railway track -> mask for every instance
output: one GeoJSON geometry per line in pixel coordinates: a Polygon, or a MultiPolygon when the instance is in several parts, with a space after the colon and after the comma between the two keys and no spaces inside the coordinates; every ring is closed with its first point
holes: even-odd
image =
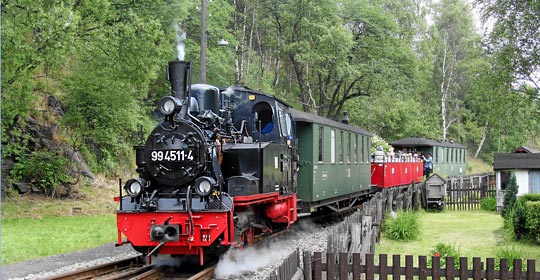
{"type": "Polygon", "coordinates": [[[215,269],[216,265],[213,265],[202,270],[196,273],[184,273],[171,271],[168,266],[161,266],[147,265],[143,264],[141,257],[134,257],[99,265],[47,278],[47,280],[80,280],[85,279],[114,280],[118,279],[127,280],[147,280],[166,279],[189,280],[207,280],[212,279],[212,275],[215,269]]]}

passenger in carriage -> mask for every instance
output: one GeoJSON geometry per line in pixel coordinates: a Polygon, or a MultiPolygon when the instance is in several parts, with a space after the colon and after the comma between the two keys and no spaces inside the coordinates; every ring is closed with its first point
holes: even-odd
{"type": "Polygon", "coordinates": [[[427,155],[427,157],[422,156],[422,158],[424,162],[424,173],[426,180],[432,172],[433,171],[433,167],[432,154],[428,152],[427,155]]]}
{"type": "Polygon", "coordinates": [[[373,162],[384,162],[385,160],[385,154],[382,146],[378,146],[377,151],[374,152],[373,157],[373,162]]]}
{"type": "Polygon", "coordinates": [[[392,147],[391,146],[387,154],[387,160],[391,162],[393,162],[398,161],[395,158],[394,148],[392,147]]]}

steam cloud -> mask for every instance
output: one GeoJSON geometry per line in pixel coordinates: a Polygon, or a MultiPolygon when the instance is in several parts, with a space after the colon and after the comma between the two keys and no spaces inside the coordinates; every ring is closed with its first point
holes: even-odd
{"type": "Polygon", "coordinates": [[[184,41],[186,38],[186,32],[182,30],[180,26],[179,25],[175,25],[176,37],[176,48],[177,50],[178,60],[183,61],[185,58],[185,45],[184,41]]]}
{"type": "Polygon", "coordinates": [[[293,251],[289,248],[288,248],[282,244],[275,243],[260,248],[248,247],[241,250],[235,249],[231,249],[225,254],[221,258],[214,273],[217,279],[237,279],[243,275],[248,275],[256,271],[260,268],[268,266],[281,260],[289,255],[293,251]]]}
{"type": "MultiPolygon", "coordinates": [[[[289,229],[287,235],[276,238],[277,239],[268,240],[262,244],[258,244],[245,248],[241,250],[237,249],[229,249],[220,259],[214,273],[215,279],[249,279],[256,271],[266,267],[270,267],[274,268],[299,247],[299,240],[312,233],[321,231],[320,227],[308,221],[303,221],[298,223],[296,227],[289,229]]],[[[324,245],[326,245],[326,239],[324,239],[324,245]]]]}

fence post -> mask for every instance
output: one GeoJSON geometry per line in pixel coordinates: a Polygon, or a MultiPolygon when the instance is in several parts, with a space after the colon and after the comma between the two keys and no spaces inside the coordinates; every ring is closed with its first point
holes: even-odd
{"type": "Polygon", "coordinates": [[[500,262],[500,267],[499,276],[501,280],[507,280],[508,278],[508,260],[506,259],[501,259],[500,262]]]}
{"type": "Polygon", "coordinates": [[[468,258],[466,257],[460,257],[460,278],[463,279],[468,279],[468,258]]]}
{"type": "Polygon", "coordinates": [[[427,269],[427,257],[425,256],[420,256],[418,257],[419,267],[418,266],[419,274],[419,278],[420,280],[424,280],[427,279],[427,274],[428,276],[427,269]]]}
{"type": "Polygon", "coordinates": [[[454,257],[450,256],[447,256],[446,259],[446,275],[445,273],[446,279],[454,279],[455,273],[455,266],[454,268],[455,262],[454,257]]]}
{"type": "Polygon", "coordinates": [[[388,264],[387,255],[385,254],[379,254],[379,271],[380,269],[379,279],[388,279],[388,272],[387,274],[388,264]]]}
{"type": "MultiPolygon", "coordinates": [[[[413,260],[413,256],[411,255],[406,255],[405,258],[405,273],[406,279],[413,279],[413,266],[414,268],[413,260]]],[[[397,279],[399,279],[398,277],[397,279]]]]}
{"type": "Polygon", "coordinates": [[[528,260],[527,261],[527,279],[530,280],[534,279],[535,271],[535,266],[536,268],[535,261],[536,260],[530,259],[528,260]]]}
{"type": "Polygon", "coordinates": [[[339,256],[339,279],[348,279],[348,272],[349,262],[349,258],[347,253],[340,253],[339,256]]]}
{"type": "Polygon", "coordinates": [[[495,267],[494,258],[487,258],[486,261],[486,279],[490,280],[495,278],[495,267]]]}
{"type": "Polygon", "coordinates": [[[312,261],[311,252],[309,251],[304,251],[303,254],[303,268],[304,280],[311,280],[312,278],[312,261]]]}
{"type": "Polygon", "coordinates": [[[326,255],[327,279],[330,280],[331,280],[335,279],[336,273],[335,274],[336,258],[336,254],[332,252],[327,252],[326,255]]]}
{"type": "Polygon", "coordinates": [[[522,268],[522,260],[520,259],[514,259],[513,264],[513,278],[515,279],[519,279],[521,278],[522,268]]]}
{"type": "Polygon", "coordinates": [[[392,273],[393,279],[400,279],[401,274],[400,273],[401,263],[400,256],[398,255],[393,255],[392,266],[392,273]]]}
{"type": "Polygon", "coordinates": [[[440,260],[440,256],[431,256],[432,264],[432,279],[435,280],[440,280],[441,265],[440,260]]]}
{"type": "Polygon", "coordinates": [[[365,264],[365,254],[371,252],[371,248],[372,244],[370,244],[371,242],[372,228],[372,217],[370,216],[363,216],[362,219],[362,243],[360,252],[362,253],[362,264],[365,264]]]}
{"type": "Polygon", "coordinates": [[[321,280],[322,278],[322,253],[320,252],[314,252],[313,261],[313,279],[316,280],[321,280]]]}
{"type": "Polygon", "coordinates": [[[353,256],[353,280],[360,280],[361,278],[361,258],[360,253],[354,253],[353,256]]]}
{"type": "Polygon", "coordinates": [[[481,272],[483,269],[483,265],[480,258],[478,257],[473,257],[473,279],[482,279],[481,277],[482,273],[481,272]]]}

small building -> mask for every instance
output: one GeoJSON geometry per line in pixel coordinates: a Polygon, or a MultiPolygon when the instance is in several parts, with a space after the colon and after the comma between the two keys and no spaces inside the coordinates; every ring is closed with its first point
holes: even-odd
{"type": "Polygon", "coordinates": [[[496,179],[497,195],[497,206],[502,207],[504,196],[504,191],[513,173],[516,178],[516,180],[518,187],[518,196],[530,193],[540,193],[540,153],[532,149],[525,147],[519,147],[512,153],[498,153],[494,155],[494,162],[493,167],[496,179]]]}

